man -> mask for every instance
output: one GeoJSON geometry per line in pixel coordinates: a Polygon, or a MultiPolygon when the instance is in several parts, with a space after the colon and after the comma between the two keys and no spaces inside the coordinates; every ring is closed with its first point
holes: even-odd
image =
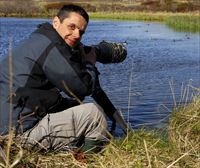
{"type": "Polygon", "coordinates": [[[85,31],[88,24],[89,19],[88,15],[84,9],[75,5],[64,5],[54,18],[52,24],[46,23],[39,25],[37,30],[31,34],[32,35],[12,51],[12,57],[7,57],[0,63],[0,93],[1,97],[0,122],[0,134],[8,134],[10,127],[14,128],[16,134],[22,136],[24,145],[39,146],[46,149],[60,150],[67,147],[79,147],[83,151],[88,151],[96,152],[100,150],[105,141],[107,141],[107,124],[104,113],[113,121],[113,131],[117,121],[125,132],[127,131],[127,125],[101,88],[98,79],[99,72],[95,66],[96,61],[107,63],[115,59],[118,61],[117,55],[124,57],[126,56],[126,49],[120,44],[103,42],[98,45],[90,47],[83,46],[80,42],[81,38],[85,31]],[[82,104],[82,100],[90,94],[98,104],[90,103],[82,104]],[[108,54],[109,58],[103,58],[107,56],[108,54]]]}

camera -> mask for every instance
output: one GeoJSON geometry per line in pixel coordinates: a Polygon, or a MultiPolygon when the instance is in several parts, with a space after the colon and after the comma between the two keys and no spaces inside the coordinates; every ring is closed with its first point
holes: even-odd
{"type": "Polygon", "coordinates": [[[84,50],[85,53],[89,53],[93,47],[95,50],[95,51],[97,58],[96,58],[98,62],[105,64],[114,63],[119,63],[123,61],[124,61],[127,56],[127,49],[123,43],[118,43],[103,41],[99,43],[100,44],[89,46],[83,46],[84,50]]]}

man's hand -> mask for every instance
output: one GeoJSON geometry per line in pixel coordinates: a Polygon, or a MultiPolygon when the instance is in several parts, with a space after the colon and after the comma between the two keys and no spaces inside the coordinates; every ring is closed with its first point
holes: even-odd
{"type": "Polygon", "coordinates": [[[95,48],[90,46],[82,46],[84,45],[80,46],[80,50],[83,61],[92,63],[93,65],[96,64],[96,55],[95,48]]]}

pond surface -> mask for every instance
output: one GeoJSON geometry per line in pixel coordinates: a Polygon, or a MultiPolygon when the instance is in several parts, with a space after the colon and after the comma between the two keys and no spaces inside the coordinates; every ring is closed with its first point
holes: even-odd
{"type": "MultiPolygon", "coordinates": [[[[126,22],[93,20],[90,23],[82,41],[87,45],[96,44],[103,40],[119,42],[125,42],[126,40],[128,51],[128,57],[123,63],[117,64],[109,64],[105,65],[98,63],[97,65],[101,75],[100,74],[101,85],[116,107],[121,110],[126,120],[128,120],[133,128],[147,127],[148,128],[165,128],[174,105],[175,104],[183,103],[189,100],[194,92],[196,87],[200,87],[200,38],[199,34],[176,32],[162,24],[158,23],[144,22],[126,22]]],[[[9,41],[12,41],[12,46],[16,46],[21,40],[29,36],[31,32],[35,30],[37,25],[50,20],[42,19],[0,18],[0,60],[8,50],[9,41]]],[[[122,132],[118,128],[117,133],[122,132]]],[[[86,101],[91,101],[89,97],[86,101]]]]}

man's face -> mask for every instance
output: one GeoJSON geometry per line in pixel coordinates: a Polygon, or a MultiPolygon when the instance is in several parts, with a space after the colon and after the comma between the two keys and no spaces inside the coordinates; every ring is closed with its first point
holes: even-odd
{"type": "Polygon", "coordinates": [[[58,33],[65,41],[69,46],[73,47],[80,41],[82,36],[84,33],[87,26],[87,22],[86,21],[82,16],[77,13],[73,12],[71,12],[70,14],[69,12],[69,17],[65,18],[61,24],[59,17],[58,19],[57,15],[53,20],[53,26],[54,28],[58,33]]]}

